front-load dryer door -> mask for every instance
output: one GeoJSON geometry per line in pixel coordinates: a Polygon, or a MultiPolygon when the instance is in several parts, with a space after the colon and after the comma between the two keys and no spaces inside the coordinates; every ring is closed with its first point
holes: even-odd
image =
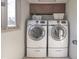
{"type": "Polygon", "coordinates": [[[29,32],[28,32],[30,39],[34,40],[32,41],[37,41],[42,40],[42,39],[45,35],[45,31],[43,27],[41,26],[32,26],[29,28],[29,32]]]}
{"type": "Polygon", "coordinates": [[[58,41],[59,41],[63,40],[66,36],[67,33],[65,32],[67,32],[65,28],[64,27],[60,25],[55,25],[57,26],[52,27],[51,34],[52,38],[53,38],[58,41]]]}

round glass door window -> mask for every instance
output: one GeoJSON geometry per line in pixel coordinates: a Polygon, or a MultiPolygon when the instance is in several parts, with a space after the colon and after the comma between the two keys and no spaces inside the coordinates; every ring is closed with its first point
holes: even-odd
{"type": "Polygon", "coordinates": [[[44,36],[45,34],[44,28],[41,26],[31,26],[31,28],[29,28],[29,35],[32,40],[37,41],[41,40],[44,36]]]}
{"type": "Polygon", "coordinates": [[[66,36],[66,32],[67,32],[65,28],[63,26],[59,25],[55,26],[54,26],[51,31],[51,34],[52,38],[53,38],[58,41],[63,40],[66,36]]]}

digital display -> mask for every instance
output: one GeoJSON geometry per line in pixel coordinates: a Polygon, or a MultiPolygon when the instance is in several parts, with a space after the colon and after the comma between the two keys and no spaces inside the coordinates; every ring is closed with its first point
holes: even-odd
{"type": "Polygon", "coordinates": [[[45,23],[45,21],[40,21],[40,23],[45,23]]]}
{"type": "Polygon", "coordinates": [[[62,21],[62,23],[67,23],[64,21],[62,21]]]}

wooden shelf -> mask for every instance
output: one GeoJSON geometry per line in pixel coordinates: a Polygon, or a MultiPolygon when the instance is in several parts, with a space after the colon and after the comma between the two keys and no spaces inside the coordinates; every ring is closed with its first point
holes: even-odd
{"type": "Polygon", "coordinates": [[[47,14],[60,13],[65,13],[65,4],[63,3],[59,4],[30,4],[30,14],[47,14]]]}

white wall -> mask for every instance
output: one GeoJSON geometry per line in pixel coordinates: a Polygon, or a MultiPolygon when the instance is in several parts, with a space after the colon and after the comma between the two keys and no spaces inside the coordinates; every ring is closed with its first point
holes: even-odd
{"type": "Polygon", "coordinates": [[[70,46],[69,53],[71,54],[69,54],[72,59],[77,59],[77,46],[72,44],[72,40],[77,40],[77,0],[68,0],[68,2],[66,6],[67,17],[69,21],[70,25],[70,46]]]}
{"type": "MultiPolygon", "coordinates": [[[[21,23],[21,27],[20,25],[21,28],[14,31],[8,32],[2,32],[1,35],[2,39],[1,37],[1,47],[2,53],[1,51],[2,57],[1,55],[2,58],[0,59],[22,59],[24,56],[24,52],[25,54],[24,49],[24,27],[25,19],[28,18],[29,14],[29,5],[26,0],[21,0],[21,23]]],[[[20,0],[17,0],[19,1],[20,1],[20,0]]]]}

